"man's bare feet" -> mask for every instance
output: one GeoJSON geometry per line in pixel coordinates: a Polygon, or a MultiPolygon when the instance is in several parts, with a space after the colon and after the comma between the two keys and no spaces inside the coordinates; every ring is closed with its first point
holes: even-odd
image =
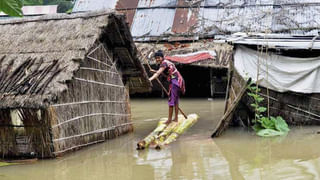
{"type": "Polygon", "coordinates": [[[164,122],[164,124],[169,125],[171,122],[171,120],[166,120],[168,121],[164,122]]]}
{"type": "Polygon", "coordinates": [[[174,122],[178,122],[178,118],[176,118],[172,121],[174,122]]]}

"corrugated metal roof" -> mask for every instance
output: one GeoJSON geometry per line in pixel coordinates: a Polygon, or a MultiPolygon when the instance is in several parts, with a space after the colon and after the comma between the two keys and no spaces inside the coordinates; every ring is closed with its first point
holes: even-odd
{"type": "Polygon", "coordinates": [[[138,6],[139,8],[144,7],[172,7],[176,6],[177,2],[177,0],[140,0],[138,4],[138,6]]]}
{"type": "Polygon", "coordinates": [[[274,4],[298,4],[313,3],[320,3],[320,0],[273,0],[275,1],[274,4]]]}
{"type": "Polygon", "coordinates": [[[254,32],[259,32],[263,31],[263,32],[271,28],[272,16],[266,14],[272,14],[272,10],[273,10],[272,6],[251,6],[253,7],[237,8],[226,9],[208,8],[204,8],[202,14],[202,18],[204,22],[204,29],[202,29],[202,32],[210,34],[219,34],[242,31],[247,32],[249,31],[254,32]]]}
{"type": "Polygon", "coordinates": [[[273,32],[282,33],[317,34],[320,29],[320,0],[77,0],[73,12],[88,10],[99,9],[106,7],[113,8],[128,15],[127,21],[131,27],[132,34],[136,40],[150,40],[160,36],[161,40],[187,40],[197,39],[200,37],[209,37],[237,32],[273,32]],[[173,36],[168,37],[169,33],[173,36]]]}
{"type": "Polygon", "coordinates": [[[118,0],[76,0],[75,4],[73,8],[72,12],[77,12],[90,11],[94,10],[109,9],[115,9],[116,5],[118,0]]]}
{"type": "Polygon", "coordinates": [[[139,0],[117,0],[116,9],[128,9],[137,8],[137,7],[139,0]]]}
{"type": "Polygon", "coordinates": [[[137,7],[139,0],[118,0],[116,5],[116,9],[120,10],[118,11],[125,14],[127,18],[126,19],[126,20],[130,27],[132,24],[133,20],[136,10],[135,8],[137,7]]]}
{"type": "Polygon", "coordinates": [[[137,10],[134,19],[131,29],[132,36],[157,36],[169,33],[171,33],[171,30],[175,13],[175,9],[170,9],[162,8],[160,9],[141,9],[137,10]]]}
{"type": "Polygon", "coordinates": [[[205,6],[236,6],[253,5],[265,5],[270,4],[272,5],[274,0],[205,0],[205,6]]]}
{"type": "Polygon", "coordinates": [[[299,29],[303,30],[304,29],[316,28],[320,29],[319,27],[320,23],[320,6],[304,6],[300,7],[290,6],[286,6],[288,7],[279,8],[275,9],[275,11],[272,22],[272,31],[284,31],[288,29],[299,29]]]}
{"type": "MultiPolygon", "coordinates": [[[[191,33],[195,33],[198,29],[198,17],[200,9],[201,8],[177,8],[176,11],[172,28],[172,32],[177,33],[186,34],[191,33]]],[[[185,6],[189,4],[184,0],[179,0],[178,2],[178,6],[185,6]]]]}
{"type": "Polygon", "coordinates": [[[320,39],[318,35],[314,36],[300,36],[276,34],[253,33],[247,34],[249,33],[236,33],[225,39],[227,43],[228,42],[232,42],[234,44],[255,45],[261,45],[265,46],[269,48],[282,49],[315,49],[319,50],[320,48],[320,39]]]}

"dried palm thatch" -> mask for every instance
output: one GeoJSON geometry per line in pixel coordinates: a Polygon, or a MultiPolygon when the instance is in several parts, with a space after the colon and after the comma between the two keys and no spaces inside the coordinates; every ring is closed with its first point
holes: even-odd
{"type": "Polygon", "coordinates": [[[150,91],[150,85],[146,73],[137,56],[137,51],[123,15],[101,11],[88,13],[68,15],[62,14],[47,16],[0,21],[1,44],[0,49],[0,143],[0,151],[3,157],[18,156],[53,157],[68,151],[112,138],[132,130],[132,125],[130,118],[129,93],[150,91]]]}

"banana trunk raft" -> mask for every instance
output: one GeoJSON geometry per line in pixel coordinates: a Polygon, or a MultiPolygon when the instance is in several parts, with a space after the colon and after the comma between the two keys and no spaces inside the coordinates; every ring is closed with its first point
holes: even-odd
{"type": "Polygon", "coordinates": [[[182,134],[187,130],[193,125],[196,123],[199,118],[200,117],[196,114],[189,114],[186,119],[181,115],[178,116],[178,122],[176,122],[172,121],[169,125],[167,125],[163,122],[166,122],[167,118],[161,118],[156,128],[146,137],[142,140],[137,143],[137,149],[140,150],[147,148],[151,145],[157,149],[160,149],[174,141],[178,138],[178,136],[182,134]]]}

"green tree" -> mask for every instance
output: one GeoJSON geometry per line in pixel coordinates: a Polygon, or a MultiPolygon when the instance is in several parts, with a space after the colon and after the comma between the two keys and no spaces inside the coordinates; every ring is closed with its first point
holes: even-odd
{"type": "Polygon", "coordinates": [[[43,0],[23,0],[23,5],[26,5],[24,6],[29,5],[44,5],[44,4],[43,0]]]}
{"type": "Polygon", "coordinates": [[[0,12],[4,12],[6,14],[10,16],[21,17],[23,16],[22,9],[21,9],[23,5],[22,1],[20,0],[0,0],[0,12]]]}

